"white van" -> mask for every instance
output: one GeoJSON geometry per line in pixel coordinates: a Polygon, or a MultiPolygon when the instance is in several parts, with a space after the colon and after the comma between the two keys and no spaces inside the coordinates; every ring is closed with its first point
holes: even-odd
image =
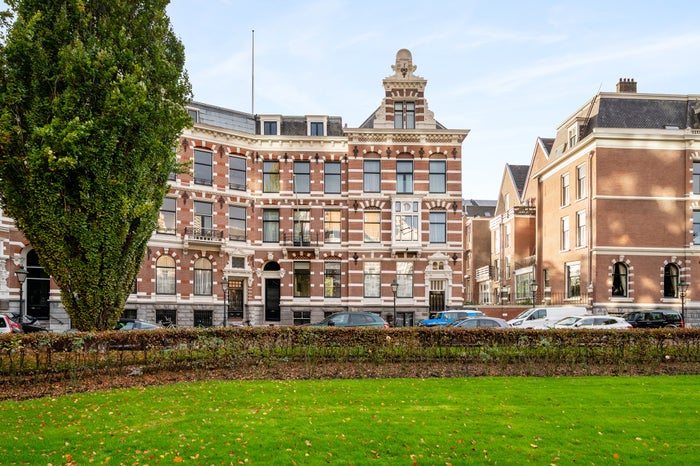
{"type": "Polygon", "coordinates": [[[590,314],[585,307],[565,306],[560,307],[540,307],[528,309],[516,317],[508,321],[511,326],[519,328],[532,328],[541,329],[550,328],[556,322],[566,317],[584,315],[590,314]]]}

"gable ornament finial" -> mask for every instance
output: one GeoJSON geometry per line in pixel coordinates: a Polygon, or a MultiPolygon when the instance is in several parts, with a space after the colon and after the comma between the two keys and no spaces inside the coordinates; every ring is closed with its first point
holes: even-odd
{"type": "Polygon", "coordinates": [[[392,65],[392,69],[397,77],[400,73],[403,78],[412,76],[417,67],[412,62],[412,56],[411,52],[407,49],[400,49],[396,55],[396,61],[395,65],[392,65]]]}

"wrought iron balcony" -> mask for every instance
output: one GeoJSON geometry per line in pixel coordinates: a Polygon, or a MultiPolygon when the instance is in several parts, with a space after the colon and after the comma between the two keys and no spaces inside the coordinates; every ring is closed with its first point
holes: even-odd
{"type": "Polygon", "coordinates": [[[197,242],[222,242],[224,237],[224,231],[219,229],[211,229],[191,227],[185,227],[185,235],[190,242],[194,241],[197,242]]]}
{"type": "Polygon", "coordinates": [[[317,248],[323,245],[321,233],[317,232],[312,235],[311,233],[302,234],[294,233],[288,235],[287,232],[282,232],[282,246],[292,249],[298,248],[303,249],[309,248],[310,249],[317,248]]]}

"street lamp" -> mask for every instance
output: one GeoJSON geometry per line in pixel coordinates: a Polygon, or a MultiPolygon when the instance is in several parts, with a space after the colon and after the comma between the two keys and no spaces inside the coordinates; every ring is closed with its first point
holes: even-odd
{"type": "Polygon", "coordinates": [[[536,301],[536,293],[538,288],[538,284],[536,280],[533,279],[530,283],[529,287],[532,295],[532,306],[535,307],[536,301]]]}
{"type": "Polygon", "coordinates": [[[393,295],[393,325],[397,327],[396,304],[396,298],[398,287],[399,285],[395,278],[391,284],[391,288],[393,295]]]}
{"type": "Polygon", "coordinates": [[[679,283],[679,293],[681,300],[681,313],[683,320],[684,323],[685,321],[685,297],[690,284],[687,282],[683,281],[679,283]]]}
{"type": "Polygon", "coordinates": [[[24,321],[24,317],[23,294],[23,286],[29,272],[23,266],[15,271],[15,272],[20,285],[19,306],[19,312],[20,316],[19,320],[20,324],[24,321]]]}
{"type": "Polygon", "coordinates": [[[229,281],[228,277],[224,277],[222,283],[222,287],[224,294],[224,327],[228,327],[228,291],[229,281]]]}

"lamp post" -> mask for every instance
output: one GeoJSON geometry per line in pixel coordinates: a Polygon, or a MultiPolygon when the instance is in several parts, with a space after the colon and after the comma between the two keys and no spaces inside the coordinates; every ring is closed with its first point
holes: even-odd
{"type": "Polygon", "coordinates": [[[532,306],[535,307],[536,301],[536,293],[538,288],[538,284],[536,280],[533,279],[530,283],[530,289],[532,296],[532,306]]]}
{"type": "Polygon", "coordinates": [[[228,291],[229,281],[228,277],[224,277],[222,281],[222,287],[224,294],[224,327],[228,327],[228,291]]]}
{"type": "Polygon", "coordinates": [[[391,288],[393,295],[393,325],[397,327],[397,323],[396,318],[397,320],[396,311],[396,298],[398,287],[399,285],[395,278],[391,284],[391,288]]]}
{"type": "Polygon", "coordinates": [[[687,282],[683,281],[679,283],[679,295],[681,299],[681,313],[684,324],[686,319],[685,316],[685,300],[686,294],[690,284],[687,282]]]}
{"type": "Polygon", "coordinates": [[[20,315],[19,319],[20,325],[23,323],[24,319],[23,293],[23,286],[29,272],[23,266],[16,270],[15,273],[19,282],[20,286],[19,305],[19,315],[20,315]]]}

